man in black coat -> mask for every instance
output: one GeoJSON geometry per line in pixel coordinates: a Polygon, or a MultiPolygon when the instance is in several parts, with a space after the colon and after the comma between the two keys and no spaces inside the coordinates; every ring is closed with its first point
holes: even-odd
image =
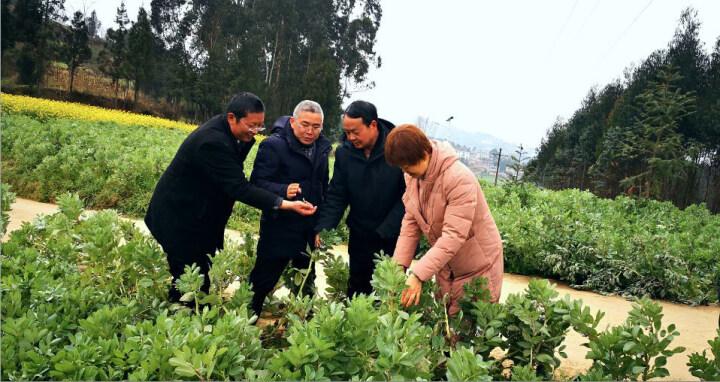
{"type": "MultiPolygon", "coordinates": [[[[337,227],[344,214],[345,209],[349,206],[350,210],[347,221],[350,233],[348,249],[350,260],[350,274],[347,295],[351,297],[358,293],[370,294],[372,290],[370,282],[375,266],[375,254],[382,250],[385,255],[392,256],[399,233],[404,212],[404,208],[401,197],[406,189],[402,169],[388,165],[384,157],[384,148],[385,138],[394,125],[386,120],[379,119],[374,105],[364,101],[355,101],[348,106],[344,113],[342,122],[345,135],[342,145],[336,149],[334,171],[325,202],[320,205],[315,232],[337,227]]],[[[319,235],[315,241],[319,243],[319,235]]]]}
{"type": "MultiPolygon", "coordinates": [[[[209,287],[208,271],[210,266],[209,256],[223,248],[224,230],[236,200],[264,210],[288,210],[303,215],[312,215],[316,208],[309,203],[301,201],[288,201],[277,195],[249,184],[243,172],[243,163],[255,141],[255,134],[264,129],[264,106],[261,100],[252,93],[242,92],[232,98],[225,113],[214,117],[187,136],[156,186],[145,217],[145,223],[166,254],[173,280],[177,280],[184,272],[184,267],[193,263],[199,266],[204,277],[203,291],[207,292],[209,287]]],[[[168,293],[171,301],[178,302],[181,294],[173,285],[168,293]]]]}
{"type": "MultiPolygon", "coordinates": [[[[294,110],[292,117],[281,117],[274,125],[273,134],[260,144],[251,177],[252,183],[277,195],[292,200],[304,200],[314,205],[320,204],[324,199],[327,190],[329,177],[328,158],[332,146],[328,139],[321,134],[323,126],[323,111],[319,104],[313,101],[306,100],[300,102],[294,110]]],[[[265,298],[274,288],[287,264],[291,261],[295,268],[306,269],[310,266],[310,259],[306,251],[308,247],[314,248],[314,227],[316,220],[314,216],[301,216],[283,211],[264,210],[261,219],[259,240],[257,250],[257,260],[249,279],[254,293],[252,307],[256,314],[260,315],[265,298]]],[[[308,276],[303,293],[311,292],[315,274],[311,269],[312,275],[308,276]]]]}

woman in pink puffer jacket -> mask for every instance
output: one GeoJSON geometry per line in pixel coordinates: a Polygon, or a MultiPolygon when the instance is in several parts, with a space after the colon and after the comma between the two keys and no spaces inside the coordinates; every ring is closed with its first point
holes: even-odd
{"type": "Polygon", "coordinates": [[[401,167],[405,173],[406,189],[403,199],[406,210],[393,258],[398,263],[411,269],[406,288],[402,295],[402,303],[406,306],[418,303],[423,282],[434,277],[440,289],[439,297],[449,293],[450,300],[449,313],[453,315],[459,311],[458,301],[463,294],[463,285],[477,277],[487,277],[493,303],[500,298],[503,273],[503,247],[500,235],[490,211],[482,190],[474,174],[460,162],[453,148],[447,143],[430,141],[420,129],[413,125],[406,124],[394,128],[388,136],[385,145],[385,159],[392,165],[401,167]],[[432,247],[425,255],[410,267],[422,232],[427,238],[432,247]]]}

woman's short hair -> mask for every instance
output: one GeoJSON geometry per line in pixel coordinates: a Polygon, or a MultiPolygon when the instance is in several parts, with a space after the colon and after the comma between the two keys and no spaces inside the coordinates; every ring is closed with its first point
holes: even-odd
{"type": "Polygon", "coordinates": [[[392,129],[386,139],[385,146],[385,158],[388,164],[398,167],[417,164],[427,155],[432,154],[432,144],[423,131],[416,126],[411,124],[402,124],[392,129]]]}

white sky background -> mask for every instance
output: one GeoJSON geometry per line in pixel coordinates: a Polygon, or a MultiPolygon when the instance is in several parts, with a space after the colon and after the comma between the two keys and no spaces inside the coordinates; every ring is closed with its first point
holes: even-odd
{"type": "MultiPolygon", "coordinates": [[[[377,83],[375,89],[354,93],[347,102],[360,98],[375,103],[381,116],[396,123],[415,122],[419,114],[440,122],[453,115],[452,126],[465,130],[485,132],[510,142],[536,147],[557,116],[569,118],[593,85],[602,86],[622,76],[624,68],[640,62],[656,49],[665,48],[673,37],[682,10],[688,6],[695,7],[702,23],[700,37],[709,53],[720,33],[720,0],[503,0],[489,1],[447,0],[443,1],[417,0],[384,0],[381,26],[377,38],[376,50],[382,58],[382,68],[371,70],[369,78],[377,83]]],[[[67,0],[65,7],[69,15],[76,10],[96,10],[104,28],[111,27],[119,0],[67,0]]],[[[126,2],[130,19],[135,21],[138,8],[143,4],[149,12],[150,1],[130,0],[126,2]]]]}

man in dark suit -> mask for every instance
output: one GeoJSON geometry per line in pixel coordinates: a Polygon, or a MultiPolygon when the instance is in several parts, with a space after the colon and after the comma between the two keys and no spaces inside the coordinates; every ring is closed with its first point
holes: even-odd
{"type": "MultiPolygon", "coordinates": [[[[345,135],[342,144],[336,149],[333,177],[330,183],[326,198],[319,209],[315,231],[319,233],[323,230],[335,228],[342,218],[347,207],[351,207],[346,221],[350,232],[348,247],[350,262],[350,272],[348,286],[348,297],[359,293],[368,294],[372,292],[371,279],[375,266],[375,254],[382,250],[386,256],[392,256],[399,233],[404,211],[402,196],[405,190],[405,183],[402,170],[387,163],[384,156],[384,146],[386,137],[394,125],[388,121],[378,118],[377,110],[373,104],[363,101],[355,101],[348,106],[344,113],[342,123],[345,135]]],[[[315,241],[319,242],[319,234],[315,241]]]]}
{"type": "MultiPolygon", "coordinates": [[[[293,211],[301,215],[312,215],[317,208],[305,201],[288,201],[279,196],[250,184],[244,176],[243,163],[255,141],[254,136],[264,128],[264,103],[252,93],[243,92],[234,96],[228,105],[226,113],[215,116],[188,135],[157,184],[145,217],[145,223],[165,252],[174,282],[183,274],[185,266],[194,263],[199,266],[204,277],[203,290],[207,292],[209,287],[208,273],[210,261],[208,256],[223,248],[224,230],[236,200],[260,209],[293,211]]],[[[173,283],[169,295],[171,301],[179,301],[180,295],[173,283]]]]}
{"type": "MultiPolygon", "coordinates": [[[[273,134],[260,143],[251,178],[251,183],[291,200],[305,200],[314,205],[321,203],[327,190],[329,177],[328,156],[332,147],[330,141],[322,135],[324,114],[320,105],[314,101],[304,100],[295,107],[293,115],[279,118],[274,125],[273,134]]],[[[261,221],[256,263],[249,279],[254,293],[252,307],[257,315],[261,313],[264,300],[275,286],[287,265],[290,261],[295,268],[307,269],[311,263],[306,248],[314,248],[314,225],[316,220],[314,216],[301,216],[283,211],[263,210],[261,221]]],[[[302,293],[311,293],[314,274],[311,270],[302,293]]]]}

